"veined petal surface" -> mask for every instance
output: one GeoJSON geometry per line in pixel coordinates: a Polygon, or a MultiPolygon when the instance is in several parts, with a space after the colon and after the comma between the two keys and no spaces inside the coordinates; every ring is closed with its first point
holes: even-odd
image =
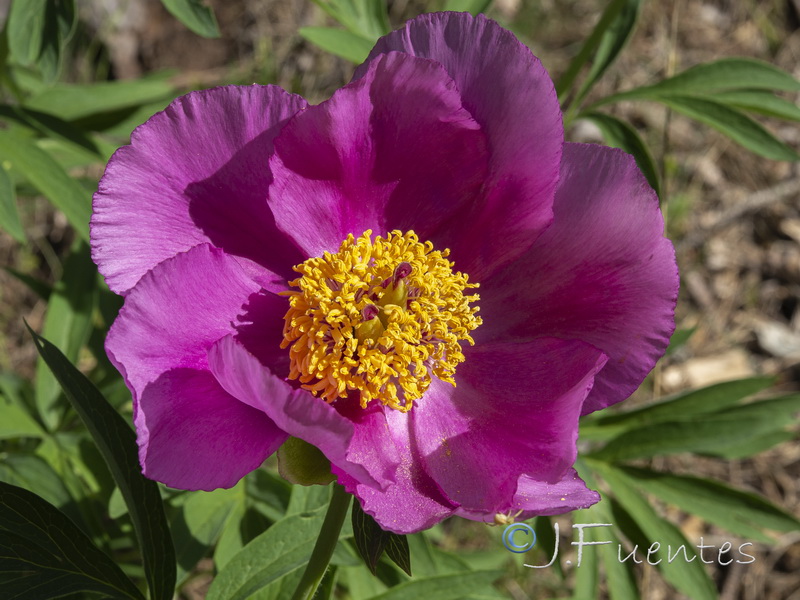
{"type": "Polygon", "coordinates": [[[268,165],[273,139],[286,121],[307,105],[301,97],[289,94],[276,86],[228,86],[190,93],[178,99],[133,132],[130,145],[120,148],[111,159],[94,198],[91,224],[92,256],[113,292],[125,293],[147,272],[161,262],[198,244],[210,242],[231,254],[255,262],[284,277],[290,276],[290,267],[303,259],[297,248],[277,230],[267,203],[267,189],[272,178],[268,165]]]}
{"type": "Polygon", "coordinates": [[[365,77],[373,61],[386,53],[397,51],[433,60],[441,64],[454,81],[464,107],[480,125],[487,137],[490,156],[489,173],[480,196],[430,238],[439,247],[452,248],[459,269],[468,272],[473,279],[480,281],[498,266],[515,258],[530,246],[552,220],[552,203],[558,175],[563,136],[561,112],[553,83],[539,60],[513,34],[481,15],[474,18],[468,14],[447,12],[422,15],[379,40],[366,61],[355,71],[354,80],[365,77]]]}

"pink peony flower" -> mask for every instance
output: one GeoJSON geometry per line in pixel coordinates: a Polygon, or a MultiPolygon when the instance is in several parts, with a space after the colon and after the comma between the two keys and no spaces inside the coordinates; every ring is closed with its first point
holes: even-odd
{"type": "Polygon", "coordinates": [[[96,193],[91,227],[93,256],[112,291],[125,295],[125,305],[107,337],[107,351],[132,391],[141,463],[145,475],[176,488],[209,490],[233,485],[293,435],[325,453],[338,480],[384,528],[401,533],[419,531],[453,514],[490,522],[499,514],[556,514],[591,505],[599,499],[573,471],[579,416],[623,400],[635,390],[663,352],[672,331],[678,280],[673,248],[665,238],[657,199],[629,155],[606,147],[566,143],[554,86],[538,60],[510,33],[484,17],[447,13],[423,15],[380,40],[350,83],[317,107],[274,86],[224,87],[187,94],[142,125],[110,161],[96,193]]]}

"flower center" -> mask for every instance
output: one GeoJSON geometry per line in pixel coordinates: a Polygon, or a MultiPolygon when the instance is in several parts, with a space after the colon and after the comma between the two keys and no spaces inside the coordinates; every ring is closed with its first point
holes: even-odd
{"type": "Polygon", "coordinates": [[[479,287],[477,283],[469,283],[467,274],[452,271],[453,263],[447,260],[449,250],[435,251],[431,242],[421,243],[414,232],[393,231],[384,238],[371,239],[372,231],[368,230],[356,239],[351,233],[342,243],[337,253],[309,259],[293,268],[302,276],[289,284],[298,290],[287,291],[290,307],[285,316],[283,348],[290,347],[290,379],[299,379],[304,388],[330,402],[347,397],[351,391],[359,391],[362,408],[375,398],[390,407],[404,412],[410,410],[414,401],[422,397],[434,376],[455,386],[454,375],[457,364],[465,359],[459,342],[475,343],[469,333],[481,324],[478,308],[469,306],[480,296],[463,294],[467,289],[479,287]]]}

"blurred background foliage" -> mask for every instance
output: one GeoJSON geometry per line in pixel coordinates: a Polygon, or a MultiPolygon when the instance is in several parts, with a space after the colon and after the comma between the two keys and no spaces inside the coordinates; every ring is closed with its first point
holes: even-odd
{"type": "Polygon", "coordinates": [[[288,485],[269,462],[231,489],[207,493],[170,490],[140,478],[132,429],[130,394],[102,351],[104,336],[121,304],[97,275],[87,246],[92,194],[107,159],[135,127],[185,91],[230,83],[276,83],[317,103],[346,82],[377,38],[420,12],[445,9],[484,12],[515,32],[540,57],[556,82],[569,140],[611,144],[632,152],[660,197],[677,250],[683,281],[676,333],[669,353],[636,395],[619,408],[587,417],[581,428],[580,474],[605,496],[603,502],[589,510],[535,522],[539,542],[528,555],[513,555],[502,548],[501,529],[457,519],[408,538],[413,579],[386,557],[366,567],[357,552],[358,527],[346,525],[319,598],[601,598],[800,599],[800,451],[796,442],[800,353],[800,174],[798,170],[800,27],[797,0],[317,0],[310,2],[272,0],[4,0],[0,59],[0,493],[0,596],[12,598],[84,597],[159,598],[289,598],[312,548],[331,490],[288,485]],[[695,548],[701,538],[713,546],[749,544],[754,563],[619,562],[616,545],[643,558],[652,542],[695,548]],[[615,542],[585,551],[582,566],[576,569],[571,523],[614,523],[586,538],[615,542]],[[522,563],[545,565],[553,555],[555,523],[560,524],[561,552],[551,568],[531,570],[522,563]]]}

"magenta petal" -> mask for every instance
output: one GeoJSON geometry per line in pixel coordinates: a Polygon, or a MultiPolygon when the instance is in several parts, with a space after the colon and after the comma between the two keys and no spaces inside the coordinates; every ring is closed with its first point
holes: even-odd
{"type": "Polygon", "coordinates": [[[492,523],[498,513],[511,516],[519,521],[542,515],[556,515],[588,507],[600,501],[600,494],[587,488],[574,469],[568,469],[566,473],[560,480],[553,482],[542,481],[524,474],[518,479],[516,492],[509,503],[495,512],[459,509],[456,514],[474,520],[492,523]]]}
{"type": "Polygon", "coordinates": [[[440,64],[395,53],[373,60],[361,79],[337,91],[330,100],[301,112],[286,125],[276,140],[270,166],[275,178],[269,192],[269,202],[279,227],[310,256],[320,256],[325,251],[336,251],[348,234],[358,235],[371,228],[377,236],[394,229],[413,230],[425,240],[438,225],[475,199],[486,176],[487,153],[485,139],[477,124],[462,107],[457,89],[440,64]]]}
{"type": "Polygon", "coordinates": [[[664,352],[674,327],[674,310],[677,298],[679,279],[672,243],[663,237],[663,221],[656,196],[638,169],[632,157],[618,150],[592,145],[565,144],[561,181],[556,197],[554,222],[525,256],[481,284],[481,313],[485,324],[475,332],[476,342],[543,336],[580,339],[598,348],[610,358],[598,377],[582,411],[585,414],[625,399],[636,389],[664,352]]]}
{"type": "Polygon", "coordinates": [[[272,150],[272,140],[285,122],[305,105],[305,101],[274,86],[229,86],[191,93],[178,99],[133,132],[130,145],[119,149],[110,160],[93,201],[94,211],[91,222],[92,256],[111,289],[119,294],[127,291],[148,271],[162,261],[201,243],[210,242],[231,254],[251,260],[285,276],[290,276],[289,267],[302,261],[302,254],[277,230],[266,200],[268,186],[272,179],[267,162],[272,150]]]}
{"type": "Polygon", "coordinates": [[[268,415],[283,431],[306,441],[320,449],[332,463],[361,482],[371,486],[384,486],[390,483],[391,472],[385,473],[383,465],[351,449],[351,441],[355,434],[353,424],[337,412],[333,406],[301,389],[295,389],[272,373],[230,335],[221,340],[210,349],[208,356],[211,371],[225,390],[236,398],[268,415]]]}
{"type": "Polygon", "coordinates": [[[334,473],[338,475],[338,481],[349,492],[357,496],[365,512],[373,516],[383,529],[401,534],[414,533],[431,527],[443,519],[453,514],[457,506],[446,497],[433,479],[424,470],[420,458],[420,449],[412,431],[415,408],[409,414],[382,408],[377,413],[386,416],[376,434],[385,434],[386,439],[380,448],[384,454],[390,453],[401,459],[394,476],[395,483],[382,490],[367,486],[334,468],[334,473]]]}
{"type": "Polygon", "coordinates": [[[464,510],[494,513],[506,510],[516,488],[520,475],[525,474],[539,481],[554,483],[560,480],[575,461],[579,413],[595,376],[607,359],[599,350],[582,342],[545,338],[519,343],[487,343],[467,349],[465,362],[459,366],[456,388],[437,379],[412,411],[415,435],[426,470],[451,500],[460,504],[464,510]]]}
{"type": "Polygon", "coordinates": [[[523,520],[540,515],[553,515],[586,508],[600,501],[600,494],[587,488],[574,469],[569,469],[562,479],[554,483],[543,482],[524,475],[519,480],[517,489],[513,502],[509,509],[515,513],[520,510],[524,511],[518,518],[523,520]]]}
{"type": "Polygon", "coordinates": [[[135,418],[140,460],[145,475],[171,487],[192,490],[207,490],[231,487],[245,475],[256,468],[288,438],[266,415],[243,404],[224,391],[209,372],[190,369],[176,369],[163,374],[154,382],[146,386],[139,400],[139,409],[135,418]]]}
{"type": "Polygon", "coordinates": [[[439,13],[422,15],[378,41],[366,62],[357,69],[354,79],[364,78],[375,58],[387,52],[398,51],[435,60],[443,66],[455,82],[464,106],[479,124],[487,137],[491,155],[490,176],[485,183],[486,196],[467,211],[459,214],[458,221],[432,238],[438,246],[451,248],[458,267],[480,281],[499,264],[514,258],[524,251],[551,222],[553,196],[557,181],[563,134],[560,108],[552,81],[538,59],[508,31],[482,16],[473,17],[466,13],[439,13]]]}
{"type": "Polygon", "coordinates": [[[112,361],[124,375],[127,383],[137,400],[146,385],[153,382],[164,372],[180,367],[203,370],[207,368],[206,352],[218,339],[235,331],[234,321],[251,294],[258,292],[260,286],[249,278],[235,260],[214,247],[205,244],[167,260],[145,275],[127,297],[120,313],[110,330],[106,342],[106,349],[112,361]]]}

